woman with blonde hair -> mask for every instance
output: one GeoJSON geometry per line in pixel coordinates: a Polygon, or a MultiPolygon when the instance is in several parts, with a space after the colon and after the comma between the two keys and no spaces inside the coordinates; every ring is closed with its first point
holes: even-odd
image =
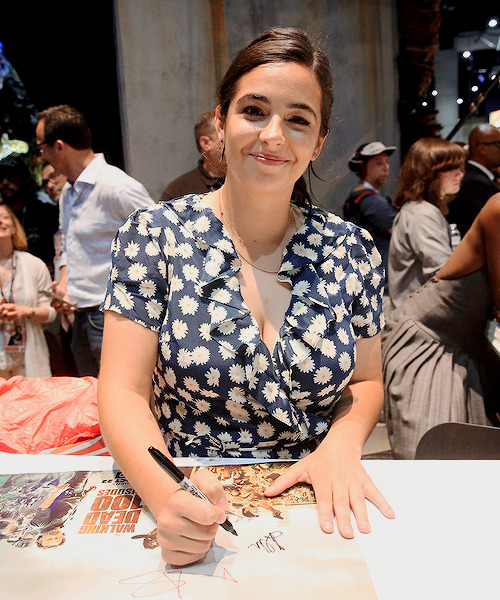
{"type": "Polygon", "coordinates": [[[10,208],[2,204],[0,208],[0,329],[0,377],[9,378],[15,375],[24,375],[28,377],[36,377],[51,376],[49,361],[49,353],[42,328],[41,323],[54,320],[56,314],[55,309],[50,306],[50,300],[41,292],[51,290],[51,279],[49,271],[42,260],[26,252],[27,240],[22,226],[10,208]]]}
{"type": "Polygon", "coordinates": [[[448,212],[448,203],[459,190],[465,167],[465,151],[457,144],[438,138],[425,138],[417,141],[410,147],[400,170],[399,185],[394,204],[399,211],[394,221],[390,245],[388,270],[389,292],[392,308],[396,307],[407,297],[427,281],[446,261],[452,253],[448,224],[445,217],[448,212]]]}

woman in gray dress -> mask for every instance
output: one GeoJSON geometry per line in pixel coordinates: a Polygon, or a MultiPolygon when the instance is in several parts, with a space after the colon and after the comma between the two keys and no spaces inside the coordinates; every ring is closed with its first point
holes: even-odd
{"type": "Polygon", "coordinates": [[[459,190],[464,171],[465,159],[465,151],[457,144],[439,138],[424,138],[416,141],[409,149],[400,171],[398,188],[394,204],[399,211],[393,224],[389,253],[388,271],[389,293],[392,308],[399,306],[408,296],[426,282],[448,259],[452,252],[448,227],[445,216],[448,211],[448,202],[459,190]]]}
{"type": "Polygon", "coordinates": [[[391,445],[396,458],[414,458],[419,439],[432,427],[443,422],[462,422],[499,425],[498,414],[500,407],[500,359],[490,347],[485,335],[486,324],[491,317],[500,320],[500,194],[496,194],[489,200],[456,250],[434,277],[405,300],[389,317],[382,336],[385,397],[385,413],[391,445]]]}

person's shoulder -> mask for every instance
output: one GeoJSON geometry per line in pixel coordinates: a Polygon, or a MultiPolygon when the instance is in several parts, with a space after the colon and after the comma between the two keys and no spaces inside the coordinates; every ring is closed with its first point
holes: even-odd
{"type": "Polygon", "coordinates": [[[479,214],[479,218],[480,224],[485,225],[490,225],[491,223],[500,224],[500,192],[490,197],[482,209],[479,214]]]}
{"type": "Polygon", "coordinates": [[[410,200],[404,204],[400,210],[401,215],[407,218],[412,218],[416,216],[433,216],[440,212],[439,208],[429,202],[422,200],[410,200]]]}
{"type": "Polygon", "coordinates": [[[169,183],[162,193],[161,200],[169,200],[181,196],[194,193],[199,193],[208,191],[202,177],[199,167],[195,167],[195,168],[177,177],[169,183]]]}
{"type": "Polygon", "coordinates": [[[476,165],[472,163],[468,162],[466,162],[464,173],[464,179],[467,178],[480,176],[478,177],[487,177],[483,170],[476,165]]]}
{"type": "Polygon", "coordinates": [[[197,167],[182,174],[171,181],[168,185],[166,189],[178,186],[192,180],[193,177],[199,173],[199,169],[197,167]]]}
{"type": "Polygon", "coordinates": [[[354,189],[352,189],[348,196],[348,200],[356,203],[360,202],[364,199],[371,196],[377,195],[376,191],[368,187],[363,186],[362,184],[358,184],[354,189]]]}
{"type": "Polygon", "coordinates": [[[310,210],[309,215],[317,227],[322,227],[326,233],[330,233],[333,231],[338,234],[348,233],[350,228],[353,224],[350,222],[345,220],[332,211],[323,208],[315,205],[313,205],[310,210]]]}
{"type": "Polygon", "coordinates": [[[465,190],[479,186],[486,186],[490,187],[495,186],[495,182],[491,180],[485,172],[474,164],[467,163],[465,169],[464,176],[461,184],[461,188],[457,195],[464,190],[465,190]]]}
{"type": "Polygon", "coordinates": [[[143,184],[120,168],[114,165],[112,165],[103,160],[103,163],[96,176],[96,183],[108,185],[114,187],[123,187],[125,186],[135,188],[145,189],[143,184]]]}
{"type": "Polygon", "coordinates": [[[43,270],[49,271],[44,261],[38,257],[26,251],[15,250],[15,252],[18,259],[20,263],[31,267],[43,270]]]}
{"type": "Polygon", "coordinates": [[[186,219],[185,215],[195,210],[199,210],[198,206],[200,202],[201,196],[194,194],[188,194],[168,201],[161,201],[155,204],[137,209],[130,215],[130,219],[146,222],[152,226],[163,226],[168,222],[179,222],[186,219]]]}
{"type": "Polygon", "coordinates": [[[343,219],[334,213],[318,207],[313,207],[311,212],[314,219],[322,225],[322,232],[325,237],[324,243],[343,243],[346,239],[349,247],[360,244],[364,246],[368,243],[372,243],[372,237],[367,230],[349,221],[343,219]]]}

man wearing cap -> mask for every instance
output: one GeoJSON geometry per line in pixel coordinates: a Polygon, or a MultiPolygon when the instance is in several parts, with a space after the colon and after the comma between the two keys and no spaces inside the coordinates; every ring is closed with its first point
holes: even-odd
{"type": "Polygon", "coordinates": [[[391,146],[386,146],[378,140],[360,145],[349,161],[349,169],[359,177],[359,183],[349,195],[343,205],[344,219],[352,222],[370,232],[381,255],[386,274],[391,230],[396,213],[389,200],[380,194],[379,189],[386,181],[390,171],[389,157],[397,147],[391,146]]]}

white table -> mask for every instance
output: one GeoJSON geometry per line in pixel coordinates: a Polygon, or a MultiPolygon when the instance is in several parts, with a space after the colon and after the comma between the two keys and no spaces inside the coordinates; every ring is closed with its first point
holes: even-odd
{"type": "MultiPolygon", "coordinates": [[[[500,498],[500,461],[388,461],[370,460],[363,464],[396,512],[396,520],[385,520],[373,506],[368,507],[373,533],[366,535],[358,535],[379,600],[449,600],[486,600],[500,598],[500,585],[497,580],[500,540],[499,502],[500,498]]],[[[112,468],[112,458],[98,457],[0,455],[0,473],[29,472],[60,471],[75,469],[75,458],[81,469],[98,470],[112,468]]]]}

